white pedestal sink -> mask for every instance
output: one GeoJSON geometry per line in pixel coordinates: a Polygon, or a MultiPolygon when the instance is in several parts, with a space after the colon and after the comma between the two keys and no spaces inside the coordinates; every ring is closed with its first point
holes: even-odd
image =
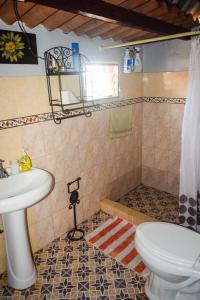
{"type": "Polygon", "coordinates": [[[46,171],[34,168],[29,171],[10,176],[7,178],[0,179],[0,213],[2,215],[5,237],[7,260],[8,284],[15,289],[25,289],[32,285],[36,280],[36,272],[30,248],[25,213],[25,209],[39,201],[48,194],[52,186],[52,176],[46,171]]]}

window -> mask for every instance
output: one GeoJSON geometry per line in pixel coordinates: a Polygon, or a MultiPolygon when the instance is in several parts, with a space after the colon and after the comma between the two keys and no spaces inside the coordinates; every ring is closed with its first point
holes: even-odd
{"type": "Polygon", "coordinates": [[[118,97],[119,95],[118,71],[118,65],[114,64],[87,64],[86,66],[85,81],[85,93],[87,101],[105,99],[118,97]]]}

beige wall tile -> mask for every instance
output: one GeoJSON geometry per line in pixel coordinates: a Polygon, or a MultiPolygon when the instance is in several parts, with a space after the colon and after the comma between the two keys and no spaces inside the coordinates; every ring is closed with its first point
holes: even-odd
{"type": "Polygon", "coordinates": [[[182,132],[181,128],[170,128],[170,135],[169,150],[171,151],[180,152],[181,150],[181,136],[182,132]]]}
{"type": "Polygon", "coordinates": [[[178,195],[179,193],[179,174],[175,174],[170,172],[168,172],[168,192],[173,193],[171,194],[178,195]]]}
{"type": "Polygon", "coordinates": [[[148,97],[186,97],[187,93],[188,73],[189,72],[160,72],[158,73],[144,73],[143,76],[143,96],[148,97]]]}
{"type": "Polygon", "coordinates": [[[154,103],[144,103],[143,106],[143,126],[147,126],[156,127],[156,105],[158,104],[154,103]]]}
{"type": "Polygon", "coordinates": [[[121,73],[120,76],[120,98],[123,99],[129,99],[135,97],[141,97],[142,93],[142,73],[133,73],[129,74],[121,73]]]}
{"type": "Polygon", "coordinates": [[[155,178],[155,169],[153,168],[147,167],[142,165],[142,183],[145,185],[150,186],[154,186],[155,184],[156,179],[155,178]]]}
{"type": "Polygon", "coordinates": [[[22,137],[22,141],[23,147],[27,149],[28,153],[30,156],[32,160],[38,157],[43,156],[45,155],[44,138],[46,135],[46,134],[42,129],[43,125],[40,123],[35,123],[37,124],[33,124],[26,126],[21,127],[22,137]]]}
{"type": "Polygon", "coordinates": [[[0,114],[0,120],[2,120],[17,117],[17,95],[15,89],[15,78],[12,78],[0,77],[0,101],[1,105],[0,114]]]}
{"type": "Polygon", "coordinates": [[[143,108],[143,104],[141,103],[136,104],[138,105],[132,105],[133,117],[133,129],[138,126],[140,127],[142,123],[142,118],[143,108]]]}
{"type": "Polygon", "coordinates": [[[155,148],[155,167],[158,171],[159,170],[163,171],[168,170],[169,158],[169,151],[165,150],[166,149],[155,148]]]}
{"type": "Polygon", "coordinates": [[[168,149],[169,151],[170,134],[170,128],[168,127],[163,127],[159,126],[159,123],[158,126],[156,128],[156,133],[155,144],[156,148],[162,149],[167,151],[168,149]]]}
{"type": "Polygon", "coordinates": [[[156,113],[157,127],[170,127],[170,105],[172,104],[164,103],[157,103],[156,108],[156,113]]]}
{"type": "Polygon", "coordinates": [[[151,147],[151,148],[156,146],[156,131],[154,126],[143,126],[142,135],[142,145],[145,147],[151,147]]]}
{"type": "Polygon", "coordinates": [[[153,185],[151,185],[159,190],[167,191],[168,189],[168,175],[167,171],[163,170],[154,169],[154,180],[155,180],[153,185]]]}
{"type": "Polygon", "coordinates": [[[155,148],[151,147],[142,147],[142,165],[147,167],[154,168],[155,166],[155,148]]]}
{"type": "Polygon", "coordinates": [[[53,227],[55,238],[59,237],[62,234],[73,228],[73,211],[69,209],[66,207],[55,213],[53,213],[53,227]]]}
{"type": "Polygon", "coordinates": [[[0,130],[0,139],[1,143],[0,152],[0,158],[4,159],[5,161],[5,166],[9,166],[9,161],[12,160],[18,159],[21,157],[22,143],[22,138],[21,127],[17,127],[17,128],[8,129],[4,130],[0,130]]]}
{"type": "Polygon", "coordinates": [[[179,175],[180,171],[180,154],[179,152],[169,151],[169,172],[179,175]]]}
{"type": "Polygon", "coordinates": [[[44,76],[40,76],[36,77],[18,77],[14,78],[14,85],[16,96],[17,105],[18,117],[23,116],[31,115],[40,113],[49,112],[50,110],[48,96],[47,92],[46,77],[44,76]]]}
{"type": "Polygon", "coordinates": [[[47,218],[51,216],[53,209],[52,211],[51,203],[49,195],[48,197],[44,197],[46,198],[44,199],[32,206],[27,209],[27,214],[28,222],[29,224],[33,224],[41,221],[42,220],[47,218]]]}
{"type": "Polygon", "coordinates": [[[67,206],[68,206],[68,199],[69,197],[67,189],[67,183],[64,179],[63,181],[57,182],[56,182],[53,190],[50,194],[49,196],[51,204],[52,211],[56,213],[57,212],[63,209],[67,206]]]}
{"type": "Polygon", "coordinates": [[[45,218],[44,218],[39,221],[39,222],[32,224],[29,225],[29,232],[32,249],[33,253],[34,252],[42,248],[55,239],[54,230],[53,225],[52,227],[53,221],[52,216],[49,217],[45,218]]]}
{"type": "Polygon", "coordinates": [[[173,128],[181,128],[182,126],[183,117],[184,111],[184,105],[182,104],[174,104],[170,106],[170,127],[173,128]]]}

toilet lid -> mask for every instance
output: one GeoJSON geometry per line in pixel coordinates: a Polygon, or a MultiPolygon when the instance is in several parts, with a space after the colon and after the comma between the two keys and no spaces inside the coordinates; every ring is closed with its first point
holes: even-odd
{"type": "Polygon", "coordinates": [[[136,235],[137,239],[142,245],[144,247],[153,254],[157,255],[162,259],[168,261],[172,263],[188,266],[193,266],[197,259],[196,268],[200,264],[198,259],[200,252],[200,234],[199,234],[181,226],[173,224],[162,222],[146,222],[141,224],[137,226],[136,235]]]}

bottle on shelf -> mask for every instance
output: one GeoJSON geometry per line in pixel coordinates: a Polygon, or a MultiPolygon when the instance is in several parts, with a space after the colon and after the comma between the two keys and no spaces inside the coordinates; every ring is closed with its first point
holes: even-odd
{"type": "Polygon", "coordinates": [[[131,56],[130,49],[128,48],[126,48],[124,58],[124,67],[123,69],[124,73],[131,73],[132,71],[132,65],[131,56]]]}
{"type": "Polygon", "coordinates": [[[48,56],[47,66],[48,68],[48,72],[51,73],[53,72],[53,66],[52,57],[50,56],[48,56]]]}
{"type": "Polygon", "coordinates": [[[71,45],[72,53],[73,69],[74,71],[79,72],[80,70],[80,63],[79,48],[79,44],[75,42],[74,41],[71,45]]]}
{"type": "Polygon", "coordinates": [[[137,72],[142,72],[142,63],[140,55],[140,49],[141,48],[137,47],[135,49],[135,67],[134,71],[137,72]]]}

